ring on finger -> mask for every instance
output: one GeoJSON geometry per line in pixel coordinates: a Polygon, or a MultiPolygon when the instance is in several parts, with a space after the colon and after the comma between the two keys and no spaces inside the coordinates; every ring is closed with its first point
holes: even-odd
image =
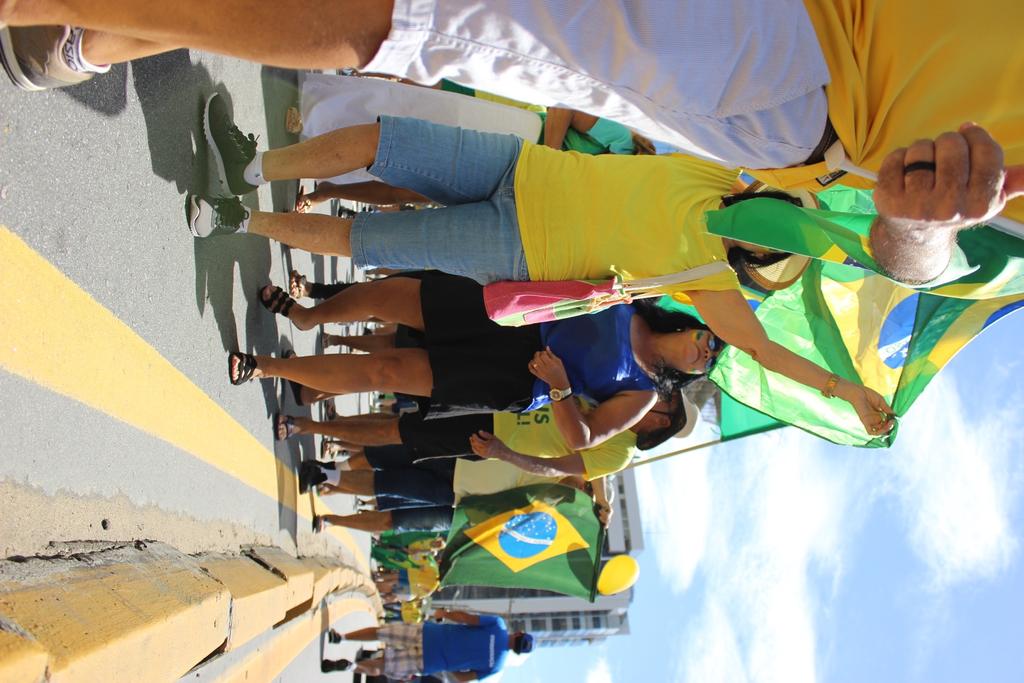
{"type": "Polygon", "coordinates": [[[918,171],[926,171],[934,173],[936,170],[936,165],[934,161],[915,161],[905,165],[903,171],[905,175],[918,171]]]}

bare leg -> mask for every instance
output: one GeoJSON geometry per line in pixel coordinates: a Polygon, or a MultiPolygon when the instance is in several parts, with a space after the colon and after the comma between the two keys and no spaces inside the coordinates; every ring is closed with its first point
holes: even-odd
{"type": "Polygon", "coordinates": [[[337,467],[343,471],[354,471],[369,470],[373,469],[370,465],[363,452],[354,452],[349,448],[351,455],[345,460],[337,463],[337,467]]]}
{"type": "Polygon", "coordinates": [[[256,356],[257,366],[254,377],[282,377],[319,390],[341,394],[368,391],[398,392],[421,396],[430,396],[433,386],[433,378],[426,351],[419,349],[396,349],[386,352],[366,355],[338,354],[319,356],[296,357],[285,359],[266,356],[256,356]]]}
{"type": "Polygon", "coordinates": [[[330,422],[318,422],[308,418],[298,417],[293,418],[297,434],[312,433],[335,437],[344,441],[362,445],[378,446],[385,445],[400,444],[401,440],[398,427],[399,421],[398,417],[393,416],[386,420],[376,419],[368,419],[363,416],[342,416],[330,422]]]}
{"type": "Polygon", "coordinates": [[[304,405],[310,405],[316,402],[337,396],[336,393],[320,391],[304,386],[300,390],[300,395],[304,405]]]}
{"type": "Polygon", "coordinates": [[[374,469],[369,467],[360,467],[350,468],[347,464],[349,458],[362,456],[364,452],[364,446],[351,443],[339,440],[325,440],[325,451],[322,455],[325,457],[334,457],[341,453],[344,459],[335,461],[337,468],[343,471],[351,469],[374,469]]]}
{"type": "Polygon", "coordinates": [[[97,65],[114,64],[134,60],[177,49],[178,45],[160,43],[102,31],[87,30],[83,33],[82,42],[82,53],[90,63],[97,65]]]}
{"type": "Polygon", "coordinates": [[[296,144],[270,150],[264,153],[262,164],[264,177],[268,180],[282,180],[306,178],[328,178],[372,165],[375,158],[380,132],[379,124],[374,123],[341,128],[309,139],[296,144]]]}
{"type": "Polygon", "coordinates": [[[379,334],[348,336],[328,334],[324,333],[323,342],[325,348],[331,346],[344,346],[350,349],[370,353],[395,348],[395,334],[379,334]]]}
{"type": "Polygon", "coordinates": [[[362,512],[352,515],[338,515],[330,514],[321,516],[325,523],[336,526],[342,526],[347,528],[370,532],[377,532],[389,530],[393,527],[392,516],[390,512],[374,511],[370,512],[362,512]]]}
{"type": "Polygon", "coordinates": [[[344,639],[354,641],[367,641],[365,642],[380,640],[377,627],[369,627],[361,629],[344,634],[344,639]]]}
{"type": "Polygon", "coordinates": [[[339,323],[360,321],[372,317],[402,324],[420,331],[424,330],[420,293],[420,280],[412,278],[394,277],[387,279],[353,285],[317,305],[307,308],[294,304],[288,316],[300,329],[307,330],[321,324],[333,322],[339,323]]]}
{"type": "Polygon", "coordinates": [[[293,0],[254,3],[247,0],[226,0],[212,4],[201,0],[181,0],[177,2],[124,2],[120,0],[0,0],[0,21],[15,26],[48,25],[74,25],[142,39],[167,45],[179,45],[287,68],[339,68],[364,66],[376,54],[390,30],[393,2],[389,0],[338,0],[326,4],[293,0]]]}
{"type": "Polygon", "coordinates": [[[369,676],[379,676],[383,675],[384,668],[384,657],[378,659],[365,659],[356,663],[356,672],[369,676]]]}
{"type": "Polygon", "coordinates": [[[374,482],[375,470],[360,470],[358,471],[348,471],[342,476],[338,485],[333,487],[335,490],[331,493],[339,493],[360,496],[375,496],[374,482]]]}
{"type": "Polygon", "coordinates": [[[351,220],[318,214],[283,213],[252,211],[248,228],[249,233],[259,235],[308,252],[330,256],[351,256],[351,220]]]}

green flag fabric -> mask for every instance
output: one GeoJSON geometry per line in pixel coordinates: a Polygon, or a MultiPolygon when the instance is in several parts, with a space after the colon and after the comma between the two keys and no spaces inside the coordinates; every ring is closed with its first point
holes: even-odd
{"type": "Polygon", "coordinates": [[[727,394],[723,392],[721,396],[719,418],[720,437],[722,441],[727,441],[757,434],[786,426],[786,424],[774,418],[737,401],[727,394]]]}
{"type": "Polygon", "coordinates": [[[605,531],[594,513],[592,499],[580,490],[560,485],[538,484],[511,489],[494,494],[464,497],[455,511],[447,547],[441,561],[441,586],[463,585],[539,589],[548,590],[593,601],[605,531]]]}
{"type": "MultiPolygon", "coordinates": [[[[839,187],[819,194],[823,209],[802,208],[781,200],[766,198],[752,199],[706,214],[708,231],[714,234],[877,273],[882,271],[871,255],[868,239],[870,227],[875,217],[870,191],[839,187]]],[[[984,226],[959,233],[958,243],[949,266],[943,274],[931,282],[913,289],[947,297],[978,300],[1024,293],[1024,240],[984,226]]]]}
{"type": "MultiPolygon", "coordinates": [[[[953,356],[988,325],[1024,305],[1024,294],[979,300],[950,298],[907,288],[867,271],[815,259],[797,284],[768,296],[755,312],[772,340],[848,380],[869,386],[887,398],[898,416],[903,416],[932,379],[953,356]]],[[[731,397],[771,417],[840,444],[871,447],[889,447],[897,432],[881,437],[869,437],[852,407],[839,398],[827,399],[820,392],[765,369],[734,347],[725,347],[709,378],[731,397]]]]}

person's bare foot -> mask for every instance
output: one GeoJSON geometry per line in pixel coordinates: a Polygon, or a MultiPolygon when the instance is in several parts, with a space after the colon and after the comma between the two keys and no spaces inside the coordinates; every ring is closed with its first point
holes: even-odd
{"type": "Polygon", "coordinates": [[[294,211],[298,213],[306,213],[310,211],[314,205],[319,203],[324,200],[317,194],[315,188],[312,192],[306,193],[301,185],[298,191],[295,203],[294,211]]]}
{"type": "Polygon", "coordinates": [[[289,292],[292,297],[297,299],[310,296],[311,287],[306,277],[296,270],[291,270],[289,277],[289,292]]]}

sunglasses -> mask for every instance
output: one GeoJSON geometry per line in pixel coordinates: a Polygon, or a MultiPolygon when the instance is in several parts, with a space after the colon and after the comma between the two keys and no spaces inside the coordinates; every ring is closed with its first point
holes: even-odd
{"type": "Polygon", "coordinates": [[[719,338],[712,333],[708,332],[709,337],[708,342],[709,356],[704,369],[705,374],[709,373],[718,356],[725,345],[719,338]]]}

